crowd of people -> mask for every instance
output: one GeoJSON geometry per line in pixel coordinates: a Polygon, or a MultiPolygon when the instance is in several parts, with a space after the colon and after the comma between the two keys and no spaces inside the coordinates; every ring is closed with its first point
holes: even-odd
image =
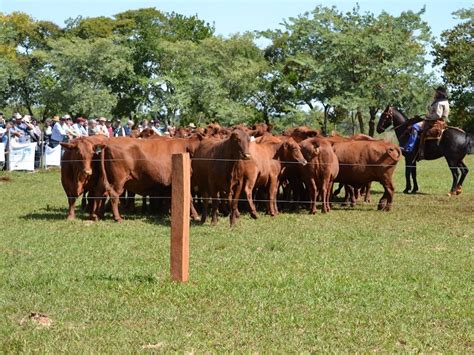
{"type": "Polygon", "coordinates": [[[124,125],[120,119],[110,120],[104,117],[100,117],[96,119],[87,119],[83,117],[78,117],[74,119],[68,114],[45,119],[42,123],[30,115],[23,116],[19,113],[14,113],[10,119],[6,119],[0,111],[0,143],[3,143],[6,154],[8,154],[9,142],[24,143],[37,143],[35,162],[35,168],[39,168],[41,155],[47,145],[54,149],[61,142],[66,142],[72,139],[80,137],[98,135],[103,135],[107,137],[130,136],[134,130],[140,132],[145,129],[151,129],[158,135],[173,135],[175,127],[163,123],[159,120],[151,120],[145,119],[138,123],[132,120],[128,120],[124,125]]]}

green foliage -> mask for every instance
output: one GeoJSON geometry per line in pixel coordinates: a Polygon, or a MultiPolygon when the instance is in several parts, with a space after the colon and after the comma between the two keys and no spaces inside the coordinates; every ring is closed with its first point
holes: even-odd
{"type": "Polygon", "coordinates": [[[435,56],[435,64],[441,65],[443,70],[443,78],[445,82],[449,87],[452,95],[452,112],[450,116],[452,123],[460,126],[474,133],[474,91],[473,87],[474,79],[474,27],[473,23],[474,13],[474,8],[469,9],[463,9],[454,13],[455,16],[463,21],[452,29],[442,33],[441,38],[443,43],[436,45],[433,53],[435,56]]]}
{"type": "MultiPolygon", "coordinates": [[[[120,225],[112,221],[109,212],[105,221],[90,222],[81,211],[77,221],[66,221],[67,202],[57,171],[9,174],[12,182],[0,182],[0,222],[2,229],[0,236],[0,353],[20,353],[34,351],[40,353],[137,353],[145,351],[211,353],[231,352],[290,353],[298,352],[471,353],[473,343],[472,300],[474,180],[468,176],[461,195],[449,198],[445,194],[450,188],[451,174],[443,159],[422,162],[417,175],[424,194],[406,195],[399,192],[404,180],[402,161],[396,170],[394,208],[390,213],[378,212],[375,205],[360,203],[354,208],[345,208],[336,203],[329,214],[309,215],[306,210],[270,217],[263,214],[255,221],[243,211],[237,226],[231,230],[223,216],[216,227],[192,225],[190,231],[190,280],[185,284],[172,283],[169,277],[169,218],[130,214],[120,225]],[[42,326],[29,319],[31,312],[45,313],[52,321],[51,326],[42,326]]],[[[373,183],[373,198],[380,198],[383,188],[373,183]]],[[[466,158],[467,166],[474,166],[474,155],[466,158]]]]}
{"type": "Polygon", "coordinates": [[[427,99],[424,88],[427,86],[428,78],[424,73],[425,58],[425,47],[431,40],[428,26],[421,19],[424,9],[417,13],[405,12],[396,17],[383,12],[377,17],[370,13],[360,14],[358,6],[348,13],[339,12],[335,7],[329,8],[320,6],[296,18],[290,18],[284,23],[285,31],[268,31],[261,34],[272,40],[272,44],[265,52],[271,63],[277,63],[277,68],[282,74],[276,76],[289,84],[296,104],[305,104],[312,110],[318,104],[323,106],[328,120],[331,107],[341,107],[353,111],[363,107],[370,108],[370,112],[375,114],[379,109],[396,100],[409,104],[410,108],[417,107],[427,99]],[[410,83],[410,88],[406,91],[406,83],[410,83]]]}

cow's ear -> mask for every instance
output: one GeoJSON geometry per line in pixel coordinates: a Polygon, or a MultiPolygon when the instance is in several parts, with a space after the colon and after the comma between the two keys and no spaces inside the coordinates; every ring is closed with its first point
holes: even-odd
{"type": "Polygon", "coordinates": [[[387,153],[394,161],[398,161],[399,160],[401,155],[401,151],[398,149],[394,147],[391,147],[387,149],[387,153]]]}
{"type": "Polygon", "coordinates": [[[60,145],[65,149],[72,149],[76,147],[76,144],[72,143],[64,142],[60,142],[60,145]]]}

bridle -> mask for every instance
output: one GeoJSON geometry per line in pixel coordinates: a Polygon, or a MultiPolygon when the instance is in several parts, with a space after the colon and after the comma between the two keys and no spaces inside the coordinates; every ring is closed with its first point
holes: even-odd
{"type": "Polygon", "coordinates": [[[394,107],[390,106],[387,112],[384,111],[381,116],[382,120],[383,118],[382,125],[384,127],[384,131],[396,130],[398,128],[402,126],[406,122],[403,122],[400,124],[396,126],[394,126],[393,121],[394,114],[393,112],[393,108],[394,107]],[[390,123],[391,124],[388,124],[392,126],[392,128],[385,128],[385,125],[388,118],[390,123]]]}

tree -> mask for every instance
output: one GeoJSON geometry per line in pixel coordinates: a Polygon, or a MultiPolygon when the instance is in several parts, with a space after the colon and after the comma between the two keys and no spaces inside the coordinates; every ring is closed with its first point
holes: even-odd
{"type": "Polygon", "coordinates": [[[473,19],[474,17],[474,8],[469,9],[462,9],[452,14],[457,18],[463,21],[452,29],[443,32],[441,36],[442,42],[435,46],[433,54],[436,57],[434,63],[442,66],[444,83],[448,85],[452,96],[452,114],[450,115],[454,124],[461,126],[470,132],[474,132],[474,89],[473,85],[474,79],[474,47],[473,43],[474,31],[473,19]]]}
{"type": "Polygon", "coordinates": [[[27,14],[19,12],[14,12],[9,15],[4,15],[0,13],[0,51],[3,55],[4,65],[9,69],[7,90],[3,89],[4,93],[3,96],[8,97],[8,101],[20,107],[25,107],[30,115],[33,115],[33,108],[40,104],[40,99],[41,87],[39,82],[42,70],[45,64],[34,55],[34,51],[40,49],[44,50],[48,49],[48,40],[61,36],[61,29],[56,25],[47,21],[36,21],[27,14]]]}
{"type": "Polygon", "coordinates": [[[69,112],[73,114],[81,114],[89,116],[110,115],[118,100],[117,94],[112,91],[110,83],[120,76],[132,73],[133,69],[130,63],[130,52],[127,48],[116,43],[110,38],[89,39],[71,38],[73,39],[63,38],[50,42],[51,51],[39,53],[51,65],[49,77],[53,80],[51,85],[52,91],[56,92],[57,105],[64,112],[69,112]]]}
{"type": "MultiPolygon", "coordinates": [[[[304,104],[311,110],[317,110],[320,105],[324,111],[323,131],[326,131],[330,114],[335,107],[342,107],[360,112],[363,106],[370,112],[369,134],[373,135],[375,116],[379,109],[391,101],[402,99],[399,92],[409,80],[411,85],[425,83],[427,78],[424,74],[425,54],[425,46],[431,39],[428,26],[420,18],[424,10],[417,13],[409,11],[395,17],[383,12],[377,17],[370,13],[360,14],[358,6],[348,13],[339,12],[335,7],[329,8],[319,6],[312,11],[288,20],[284,23],[285,31],[268,31],[262,34],[273,41],[269,51],[275,55],[270,61],[280,64],[281,73],[293,87],[294,97],[297,104],[304,104]]],[[[411,103],[421,101],[412,95],[422,90],[408,90],[403,96],[409,96],[411,103]]]]}

